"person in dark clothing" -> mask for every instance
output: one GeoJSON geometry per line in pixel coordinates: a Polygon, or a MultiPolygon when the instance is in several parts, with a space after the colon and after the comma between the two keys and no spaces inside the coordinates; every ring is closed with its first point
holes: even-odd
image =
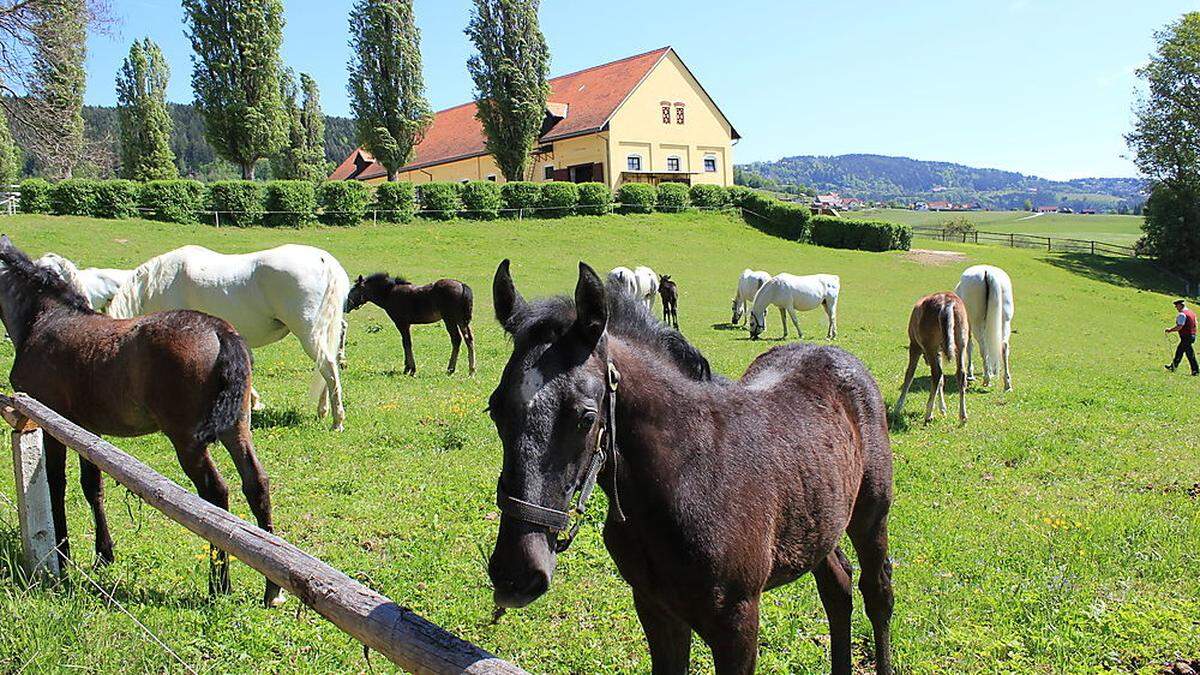
{"type": "Polygon", "coordinates": [[[1172,363],[1164,367],[1169,371],[1175,371],[1182,359],[1186,356],[1191,368],[1191,374],[1195,376],[1200,375],[1200,368],[1197,363],[1194,348],[1197,332],[1197,316],[1194,311],[1186,307],[1183,299],[1174,301],[1174,305],[1178,313],[1174,327],[1166,329],[1166,333],[1179,333],[1179,343],[1172,363]]]}

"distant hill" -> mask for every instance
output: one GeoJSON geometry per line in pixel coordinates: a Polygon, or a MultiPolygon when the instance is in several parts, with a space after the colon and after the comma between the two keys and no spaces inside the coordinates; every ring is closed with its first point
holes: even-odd
{"type": "Polygon", "coordinates": [[[1055,181],[1009,171],[971,167],[952,163],[915,160],[910,158],[865,154],[850,154],[835,156],[796,156],[769,162],[755,162],[738,166],[741,182],[749,184],[760,178],[786,188],[799,186],[820,192],[835,192],[872,201],[921,201],[942,200],[958,203],[974,202],[991,209],[1021,209],[1027,200],[1032,206],[1063,205],[1076,209],[1093,208],[1104,210],[1135,209],[1144,201],[1145,182],[1135,178],[1086,178],[1067,181],[1055,181]]]}

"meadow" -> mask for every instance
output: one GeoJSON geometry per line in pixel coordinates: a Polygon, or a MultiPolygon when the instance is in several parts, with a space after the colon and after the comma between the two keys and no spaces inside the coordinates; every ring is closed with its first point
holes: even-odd
{"type": "MultiPolygon", "coordinates": [[[[763,234],[729,214],[677,214],[273,230],[29,216],[3,217],[0,227],[31,255],[53,250],[89,266],[129,266],[186,242],[237,253],[293,241],[323,247],[338,257],[352,277],[384,269],[422,283],[448,275],[474,287],[479,373],[444,375],[450,346],[441,325],[413,328],[418,375],[405,377],[399,334],[372,304],[348,316],[345,433],[330,433],[305,397],[311,366],[293,337],[255,353],[255,383],[269,409],[255,416],[255,443],[270,478],[279,534],[431,620],[535,673],[649,672],[649,660],[630,595],[599,539],[605,497],[598,495],[575,545],[561,559],[550,592],[533,605],[494,620],[486,564],[498,524],[493,492],[501,460],[499,442],[483,408],[511,349],[491,315],[491,276],[500,258],[511,257],[517,286],[528,298],[572,291],[579,259],[600,269],[643,263],[678,280],[680,328],[721,373],[735,378],[781,335],[774,315],[763,342],[728,327],[730,298],[742,268],[842,275],[838,345],[864,359],[892,404],[906,364],[906,324],[913,302],[924,293],[953,288],[964,266],[982,261],[1003,266],[1013,278],[1017,303],[1012,344],[1015,392],[971,386],[968,425],[960,429],[954,416],[920,424],[929,377],[920,371],[907,411],[893,432],[896,498],[890,525],[897,604],[893,627],[896,666],[904,673],[1015,673],[1156,672],[1168,658],[1200,655],[1200,465],[1193,424],[1200,381],[1162,370],[1175,345],[1162,331],[1174,314],[1152,271],[1136,261],[918,240],[918,245],[954,254],[868,253],[804,246],[763,234]]],[[[365,672],[392,668],[292,598],[281,610],[260,609],[261,576],[234,562],[234,595],[213,599],[207,596],[207,545],[109,481],[108,501],[117,562],[89,573],[193,667],[203,672],[365,672]]],[[[181,668],[75,572],[54,587],[26,587],[13,567],[18,545],[11,479],[0,489],[0,671],[177,672],[181,668]]],[[[761,672],[827,672],[827,626],[811,578],[765,595],[759,666],[761,672]]],[[[190,489],[165,438],[149,436],[115,442],[190,489]]],[[[76,557],[90,562],[91,518],[69,461],[68,512],[76,557]]],[[[230,484],[233,512],[249,516],[227,454],[212,453],[230,484]]],[[[867,661],[870,630],[856,592],[855,658],[867,661]]],[[[825,335],[823,315],[801,314],[806,340],[825,335]]],[[[709,651],[696,642],[693,670],[711,672],[709,651]]],[[[0,477],[12,476],[8,451],[0,453],[0,477]]],[[[2,341],[0,369],[11,364],[12,345],[2,341]]]]}
{"type": "Polygon", "coordinates": [[[848,217],[861,217],[912,225],[938,226],[948,221],[964,218],[973,223],[978,230],[1006,233],[1019,233],[1043,236],[1101,241],[1116,244],[1132,246],[1141,236],[1142,216],[1107,214],[1084,215],[1051,213],[1038,215],[1025,211],[978,211],[956,212],[915,211],[907,209],[872,208],[845,214],[848,217]]]}

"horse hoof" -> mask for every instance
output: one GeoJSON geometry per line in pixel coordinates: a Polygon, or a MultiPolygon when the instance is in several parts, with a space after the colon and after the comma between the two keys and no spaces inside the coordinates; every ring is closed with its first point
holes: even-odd
{"type": "Polygon", "coordinates": [[[280,607],[285,604],[287,600],[287,593],[281,589],[275,589],[274,597],[271,597],[271,590],[268,590],[266,595],[264,598],[264,607],[268,609],[280,607]]]}
{"type": "Polygon", "coordinates": [[[331,427],[331,431],[340,432],[344,431],[344,425],[340,422],[335,422],[331,427]]]}

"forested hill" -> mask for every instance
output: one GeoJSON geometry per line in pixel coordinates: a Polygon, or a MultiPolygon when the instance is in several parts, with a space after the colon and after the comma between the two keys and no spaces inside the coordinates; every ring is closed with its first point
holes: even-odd
{"type": "Polygon", "coordinates": [[[1055,181],[1008,171],[972,167],[952,163],[915,160],[910,158],[865,154],[850,154],[835,156],[796,156],[770,162],[756,162],[739,166],[745,182],[753,182],[756,177],[784,185],[802,185],[821,192],[838,192],[842,195],[870,200],[944,200],[958,203],[975,202],[990,208],[1022,208],[1027,200],[1034,206],[1065,204],[1074,208],[1114,209],[1123,205],[1128,208],[1143,202],[1144,181],[1134,178],[1086,178],[1067,181],[1055,181]]]}
{"type": "MultiPolygon", "coordinates": [[[[204,137],[203,119],[191,104],[169,104],[174,126],[171,146],[181,175],[205,180],[241,177],[235,165],[218,159],[204,137]]],[[[85,106],[83,112],[87,137],[95,144],[92,156],[93,172],[103,176],[110,173],[119,155],[117,114],[115,107],[99,106],[85,106]]],[[[355,147],[353,121],[343,117],[326,116],[325,143],[326,160],[333,165],[342,161],[355,147]]],[[[259,171],[264,178],[269,176],[269,170],[259,171]]]]}

